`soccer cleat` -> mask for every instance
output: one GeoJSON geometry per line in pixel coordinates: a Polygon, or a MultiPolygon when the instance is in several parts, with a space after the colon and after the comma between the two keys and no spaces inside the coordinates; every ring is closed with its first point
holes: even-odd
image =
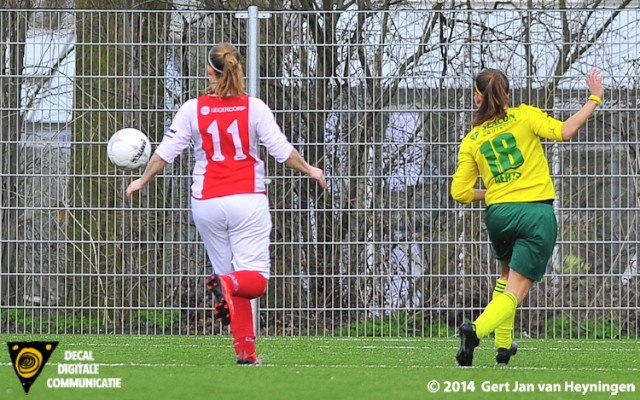
{"type": "Polygon", "coordinates": [[[498,348],[497,351],[496,358],[496,362],[499,364],[508,364],[511,357],[512,356],[516,355],[518,348],[518,344],[514,341],[513,341],[509,349],[503,348],[498,348]]]}
{"type": "Polygon", "coordinates": [[[214,304],[214,320],[220,320],[223,326],[229,325],[231,321],[231,315],[228,304],[224,298],[222,301],[214,304]]]}
{"type": "Polygon", "coordinates": [[[475,330],[475,326],[470,322],[464,322],[459,329],[459,335],[461,340],[461,344],[456,356],[457,361],[459,366],[470,366],[472,365],[474,349],[479,345],[480,341],[477,336],[475,330]]]}
{"type": "Polygon", "coordinates": [[[231,296],[219,275],[214,274],[209,277],[205,281],[209,289],[214,294],[214,319],[220,320],[224,327],[225,326],[230,324],[232,314],[233,312],[231,300],[231,296]]]}
{"type": "Polygon", "coordinates": [[[238,353],[237,360],[237,364],[244,365],[257,364],[258,362],[257,356],[256,356],[255,352],[251,354],[249,354],[245,351],[241,351],[239,355],[238,353]]]}

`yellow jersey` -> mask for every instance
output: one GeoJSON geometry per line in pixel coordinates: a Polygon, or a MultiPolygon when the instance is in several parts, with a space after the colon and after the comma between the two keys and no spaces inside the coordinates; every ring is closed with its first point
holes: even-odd
{"type": "Polygon", "coordinates": [[[466,204],[471,203],[474,197],[474,188],[480,175],[486,189],[485,200],[486,205],[501,203],[544,201],[554,199],[555,191],[548,164],[540,139],[544,138],[555,141],[562,141],[562,128],[563,122],[548,115],[537,107],[523,104],[517,107],[508,108],[504,119],[493,119],[473,128],[462,140],[459,151],[456,171],[452,179],[451,194],[454,200],[466,204]]]}

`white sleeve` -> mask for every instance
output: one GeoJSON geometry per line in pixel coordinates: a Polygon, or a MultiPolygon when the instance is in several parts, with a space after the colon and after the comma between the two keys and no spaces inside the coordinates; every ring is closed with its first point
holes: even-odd
{"type": "Polygon", "coordinates": [[[155,153],[167,163],[171,163],[190,145],[193,133],[198,130],[197,105],[197,99],[191,99],[184,103],[178,110],[172,121],[170,128],[165,133],[161,142],[156,148],[155,153]]]}
{"type": "Polygon", "coordinates": [[[249,110],[249,118],[258,138],[265,147],[270,155],[275,158],[278,162],[283,163],[290,157],[294,149],[292,145],[282,131],[276,122],[272,111],[261,99],[250,97],[249,110]]]}

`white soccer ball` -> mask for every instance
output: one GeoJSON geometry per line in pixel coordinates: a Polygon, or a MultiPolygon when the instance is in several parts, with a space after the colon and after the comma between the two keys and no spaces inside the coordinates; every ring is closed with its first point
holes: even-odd
{"type": "Polygon", "coordinates": [[[139,130],[134,128],[124,128],[114,133],[108,141],[107,154],[110,161],[117,167],[126,170],[132,170],[137,169],[143,166],[148,162],[151,155],[151,145],[147,136],[139,130]]]}

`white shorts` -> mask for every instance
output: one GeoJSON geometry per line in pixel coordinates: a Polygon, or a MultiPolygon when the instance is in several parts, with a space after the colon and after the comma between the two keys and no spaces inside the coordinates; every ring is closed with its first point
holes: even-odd
{"type": "Polygon", "coordinates": [[[197,229],[205,245],[208,256],[212,264],[214,273],[223,275],[238,270],[247,270],[260,272],[267,280],[270,276],[270,257],[269,250],[272,224],[267,195],[263,194],[240,194],[221,197],[205,200],[191,199],[193,218],[197,229]]]}

